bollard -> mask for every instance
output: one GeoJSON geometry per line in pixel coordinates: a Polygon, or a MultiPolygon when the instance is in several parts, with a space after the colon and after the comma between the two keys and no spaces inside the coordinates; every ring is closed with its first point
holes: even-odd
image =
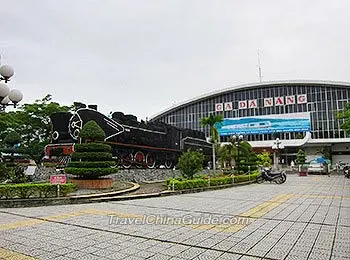
{"type": "Polygon", "coordinates": [[[57,184],[57,197],[60,197],[60,186],[61,185],[57,184]]]}

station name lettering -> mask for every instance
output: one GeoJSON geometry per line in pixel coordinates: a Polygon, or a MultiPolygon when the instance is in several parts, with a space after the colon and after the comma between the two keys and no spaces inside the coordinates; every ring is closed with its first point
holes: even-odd
{"type": "MultiPolygon", "coordinates": [[[[294,95],[286,96],[274,97],[264,98],[263,101],[263,107],[281,106],[288,105],[299,104],[303,104],[307,103],[307,95],[305,94],[302,94],[298,95],[294,95]]],[[[250,100],[244,100],[238,101],[237,106],[238,109],[243,109],[258,108],[258,100],[256,99],[252,99],[250,100]]],[[[222,103],[216,103],[215,106],[215,110],[216,112],[225,111],[231,111],[234,109],[233,104],[233,102],[226,102],[222,103]]]]}

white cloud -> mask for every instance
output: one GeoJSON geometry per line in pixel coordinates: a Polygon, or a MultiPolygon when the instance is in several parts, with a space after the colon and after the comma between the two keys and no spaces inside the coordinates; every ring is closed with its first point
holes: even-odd
{"type": "Polygon", "coordinates": [[[19,0],[2,2],[0,13],[0,51],[4,63],[12,64],[16,71],[12,85],[22,90],[25,96],[25,102],[30,102],[51,93],[58,102],[67,104],[77,100],[99,105],[104,113],[114,110],[132,113],[142,118],[152,115],[173,104],[211,91],[242,83],[250,83],[258,80],[256,51],[260,48],[264,80],[289,79],[324,79],[349,81],[350,53],[348,49],[350,42],[348,33],[350,5],[347,0],[292,0],[281,1],[277,0],[220,1],[168,0],[96,1],[78,0],[70,1],[19,0]]]}

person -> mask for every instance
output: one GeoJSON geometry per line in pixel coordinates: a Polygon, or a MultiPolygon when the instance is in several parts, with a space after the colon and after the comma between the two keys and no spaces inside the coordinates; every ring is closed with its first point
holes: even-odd
{"type": "Polygon", "coordinates": [[[293,160],[292,160],[290,164],[292,170],[294,170],[295,164],[293,160]]]}
{"type": "Polygon", "coordinates": [[[327,172],[328,177],[330,177],[331,172],[327,162],[324,162],[323,164],[327,172]]]}

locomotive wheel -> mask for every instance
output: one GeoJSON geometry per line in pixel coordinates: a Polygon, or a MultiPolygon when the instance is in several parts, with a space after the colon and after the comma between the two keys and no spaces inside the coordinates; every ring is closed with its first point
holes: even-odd
{"type": "Polygon", "coordinates": [[[145,160],[147,167],[147,168],[152,169],[155,167],[156,161],[154,155],[150,153],[149,152],[146,156],[145,160]]]}
{"type": "Polygon", "coordinates": [[[122,156],[121,165],[122,163],[123,168],[127,168],[126,169],[130,168],[132,164],[133,158],[132,154],[130,153],[131,154],[126,154],[122,156]]]}
{"type": "Polygon", "coordinates": [[[143,168],[144,161],[145,157],[143,153],[140,151],[139,151],[135,153],[134,157],[134,161],[136,165],[137,168],[143,168]]]}
{"type": "Polygon", "coordinates": [[[112,165],[112,168],[116,168],[120,165],[122,160],[121,159],[119,156],[116,156],[112,158],[116,163],[113,167],[112,165]]]}
{"type": "Polygon", "coordinates": [[[167,158],[165,161],[164,165],[166,169],[171,169],[173,165],[173,161],[172,160],[167,158]]]}

